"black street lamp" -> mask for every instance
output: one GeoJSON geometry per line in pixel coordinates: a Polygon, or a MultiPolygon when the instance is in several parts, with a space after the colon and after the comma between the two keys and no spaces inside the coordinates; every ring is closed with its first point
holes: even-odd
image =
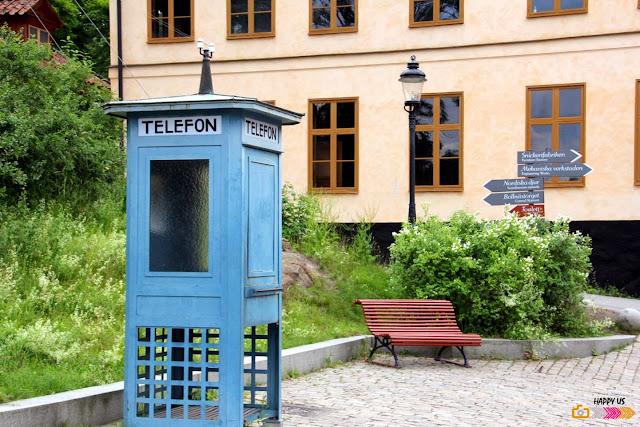
{"type": "Polygon", "coordinates": [[[409,114],[410,146],[410,165],[409,169],[410,181],[409,189],[410,193],[408,218],[410,223],[414,224],[416,219],[415,196],[415,139],[416,117],[416,110],[420,107],[422,91],[423,86],[426,81],[425,74],[419,68],[419,64],[416,60],[415,55],[412,55],[405,71],[401,73],[399,81],[402,83],[405,100],[404,108],[409,114]]]}

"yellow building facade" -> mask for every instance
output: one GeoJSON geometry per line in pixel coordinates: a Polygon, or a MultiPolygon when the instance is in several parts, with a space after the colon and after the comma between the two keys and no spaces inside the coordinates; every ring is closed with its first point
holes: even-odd
{"type": "Polygon", "coordinates": [[[197,93],[202,61],[194,42],[199,38],[216,45],[212,65],[214,92],[254,97],[306,115],[300,126],[284,129],[283,180],[292,184],[297,192],[318,191],[330,206],[338,221],[348,223],[363,219],[377,223],[399,223],[407,219],[409,188],[409,129],[399,77],[411,55],[415,55],[427,77],[418,124],[416,155],[418,216],[422,214],[421,204],[429,204],[429,212],[447,218],[454,210],[465,209],[489,218],[501,218],[504,208],[483,202],[487,180],[517,178],[517,152],[529,149],[575,149],[594,171],[582,179],[553,178],[545,187],[545,206],[548,219],[564,214],[576,221],[624,222],[624,227],[640,235],[640,150],[639,144],[640,6],[638,0],[217,0],[136,0],[122,3],[120,32],[116,24],[118,0],[111,0],[112,45],[121,38],[122,70],[114,50],[110,75],[114,89],[121,77],[124,100],[197,93]]]}

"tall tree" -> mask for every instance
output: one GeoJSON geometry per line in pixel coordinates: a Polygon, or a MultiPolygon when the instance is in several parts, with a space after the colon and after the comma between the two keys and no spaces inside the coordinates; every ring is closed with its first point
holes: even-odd
{"type": "Polygon", "coordinates": [[[52,5],[65,25],[54,33],[54,37],[72,50],[78,50],[94,63],[93,69],[97,74],[106,77],[110,63],[110,50],[106,40],[102,36],[109,38],[109,0],[51,0],[52,5]]]}

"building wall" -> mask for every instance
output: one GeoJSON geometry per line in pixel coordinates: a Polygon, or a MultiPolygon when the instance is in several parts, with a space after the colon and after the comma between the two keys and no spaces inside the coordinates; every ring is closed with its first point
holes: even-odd
{"type": "MultiPolygon", "coordinates": [[[[410,55],[415,55],[428,79],[424,93],[462,92],[464,97],[463,192],[418,192],[417,205],[429,204],[429,212],[446,217],[457,208],[478,211],[483,217],[502,217],[503,207],[489,207],[482,199],[489,193],[481,186],[490,179],[517,178],[516,152],[525,150],[526,95],[528,86],[557,84],[584,83],[586,99],[584,162],[594,168],[583,187],[545,189],[545,205],[548,218],[561,214],[580,221],[640,220],[640,186],[634,186],[635,86],[640,74],[640,11],[636,0],[590,1],[588,14],[527,19],[526,1],[500,0],[465,0],[463,24],[409,29],[409,0],[358,0],[358,32],[341,34],[309,35],[309,2],[301,0],[276,0],[276,37],[239,40],[226,40],[226,2],[196,3],[194,36],[217,45],[212,64],[214,92],[273,100],[281,107],[308,114],[308,99],[354,97],[359,99],[359,193],[323,195],[339,222],[352,222],[361,219],[390,224],[404,220],[407,214],[409,149],[407,120],[399,77],[410,55]]],[[[194,43],[147,43],[147,2],[140,0],[124,4],[123,29],[125,100],[196,93],[202,62],[194,43]]],[[[308,191],[308,119],[284,131],[283,177],[299,191],[308,191]]],[[[112,0],[112,37],[115,42],[115,0],[112,0]]],[[[117,71],[111,67],[112,87],[116,88],[117,71]]]]}

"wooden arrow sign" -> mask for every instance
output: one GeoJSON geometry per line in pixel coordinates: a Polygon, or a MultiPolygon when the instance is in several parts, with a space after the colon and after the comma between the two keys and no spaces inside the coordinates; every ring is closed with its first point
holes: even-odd
{"type": "Polygon", "coordinates": [[[537,216],[544,217],[545,213],[544,204],[534,204],[532,205],[520,205],[516,206],[508,211],[511,213],[517,213],[518,217],[533,216],[537,216]]]}
{"type": "Polygon", "coordinates": [[[585,176],[592,172],[592,168],[586,164],[580,163],[565,163],[556,165],[548,164],[524,165],[518,165],[518,176],[523,177],[550,177],[554,176],[563,177],[580,177],[585,176]]]}
{"type": "Polygon", "coordinates": [[[559,150],[557,151],[526,151],[518,152],[518,163],[522,164],[525,163],[531,164],[548,163],[572,163],[578,161],[582,156],[580,153],[574,150],[559,150]]]}
{"type": "Polygon", "coordinates": [[[544,191],[530,191],[526,192],[493,193],[486,196],[483,200],[490,205],[494,206],[510,204],[514,205],[523,204],[533,204],[544,203],[544,191]]]}
{"type": "Polygon", "coordinates": [[[490,191],[495,192],[518,191],[544,190],[544,180],[541,178],[535,178],[533,179],[511,179],[491,180],[484,184],[484,188],[490,191]]]}

